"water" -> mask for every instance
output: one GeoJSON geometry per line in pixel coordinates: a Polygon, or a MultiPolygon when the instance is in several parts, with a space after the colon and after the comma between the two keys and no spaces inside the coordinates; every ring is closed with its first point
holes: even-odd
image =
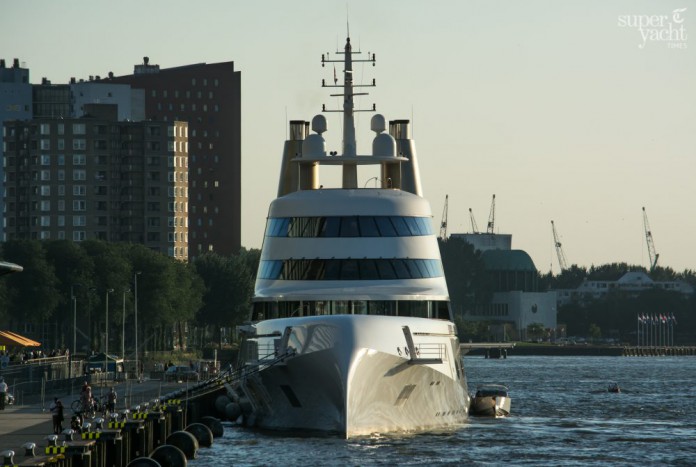
{"type": "Polygon", "coordinates": [[[505,360],[488,360],[481,357],[465,357],[465,363],[471,391],[480,383],[501,383],[509,386],[512,400],[512,415],[505,419],[472,418],[462,428],[446,433],[409,436],[385,436],[348,441],[329,437],[285,437],[263,434],[225,424],[225,437],[216,440],[212,448],[199,450],[199,458],[191,465],[352,465],[499,465],[503,464],[526,465],[696,465],[696,357],[635,358],[615,357],[510,357],[505,360]],[[617,394],[605,392],[610,381],[617,381],[624,392],[617,394]]]}

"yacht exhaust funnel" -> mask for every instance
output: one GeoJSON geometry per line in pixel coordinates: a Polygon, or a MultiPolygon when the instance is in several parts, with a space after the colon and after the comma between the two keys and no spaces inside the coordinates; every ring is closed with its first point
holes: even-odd
{"type": "Polygon", "coordinates": [[[297,164],[291,163],[291,160],[302,155],[302,144],[309,132],[309,122],[302,120],[293,120],[289,122],[289,140],[285,141],[281,166],[280,178],[278,186],[278,198],[298,190],[299,184],[299,176],[297,164]]]}
{"type": "Polygon", "coordinates": [[[411,139],[410,120],[394,120],[389,122],[389,131],[396,141],[397,155],[407,158],[408,161],[402,162],[401,171],[401,189],[422,197],[422,192],[419,169],[416,154],[415,142],[411,139]]]}

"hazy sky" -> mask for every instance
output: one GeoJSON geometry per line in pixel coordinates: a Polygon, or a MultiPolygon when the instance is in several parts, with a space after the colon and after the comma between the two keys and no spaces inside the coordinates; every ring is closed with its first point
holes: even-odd
{"type": "MultiPolygon", "coordinates": [[[[0,0],[0,56],[10,63],[15,56],[25,63],[34,84],[47,76],[54,84],[91,75],[129,74],[144,55],[163,68],[192,63],[230,61],[242,72],[242,242],[245,247],[260,248],[268,205],[275,195],[287,118],[311,120],[325,102],[329,108],[338,105],[320,86],[321,78],[332,79],[333,69],[320,67],[320,55],[344,47],[347,14],[354,45],[377,55],[377,65],[356,68],[356,81],[377,80],[378,86],[360,104],[377,107],[388,119],[412,119],[425,196],[432,202],[435,229],[439,228],[445,197],[449,193],[449,232],[470,232],[469,208],[473,208],[479,228],[486,229],[492,194],[496,194],[496,232],[513,234],[513,248],[527,250],[540,271],[558,270],[550,223],[554,219],[569,263],[586,266],[615,262],[649,265],[641,208],[646,207],[661,265],[679,270],[696,269],[696,4],[693,0],[477,1],[340,0],[256,1],[76,1],[0,0]]],[[[367,113],[357,119],[358,151],[367,154],[372,140],[367,113]]],[[[330,150],[340,150],[341,134],[338,118],[331,114],[326,136],[330,150]]]]}

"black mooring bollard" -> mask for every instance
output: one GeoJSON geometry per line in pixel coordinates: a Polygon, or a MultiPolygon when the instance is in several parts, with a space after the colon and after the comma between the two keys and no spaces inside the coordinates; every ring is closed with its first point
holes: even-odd
{"type": "Polygon", "coordinates": [[[210,416],[206,416],[201,418],[201,423],[205,424],[211,431],[215,439],[216,438],[222,437],[224,433],[224,429],[222,424],[220,420],[214,417],[210,416]]]}
{"type": "Polygon", "coordinates": [[[212,446],[213,442],[213,434],[211,430],[205,424],[201,423],[193,423],[186,427],[185,431],[186,431],[194,435],[200,447],[208,447],[212,446]]]}
{"type": "Polygon", "coordinates": [[[194,435],[186,431],[178,431],[171,434],[166,441],[168,445],[172,445],[177,447],[185,454],[187,459],[195,459],[199,448],[198,442],[194,435]]]}
{"type": "Polygon", "coordinates": [[[147,457],[140,457],[133,460],[127,464],[127,467],[163,467],[157,460],[147,457]]]}
{"type": "Polygon", "coordinates": [[[187,456],[178,447],[171,445],[163,445],[156,448],[149,456],[163,467],[185,467],[187,464],[187,456]]]}

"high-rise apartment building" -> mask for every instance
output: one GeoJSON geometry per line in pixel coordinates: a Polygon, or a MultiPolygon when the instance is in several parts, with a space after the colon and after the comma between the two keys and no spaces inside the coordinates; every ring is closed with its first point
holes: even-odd
{"type": "MultiPolygon", "coordinates": [[[[32,86],[29,82],[29,70],[21,66],[19,59],[15,58],[11,67],[7,67],[5,59],[0,59],[0,143],[2,143],[2,125],[5,120],[23,120],[30,119],[32,115],[32,86]]],[[[0,193],[2,192],[3,168],[0,163],[0,193]]],[[[3,211],[2,198],[0,195],[0,217],[3,211]]],[[[4,145],[0,144],[0,161],[2,158],[4,145]]]]}
{"type": "Polygon", "coordinates": [[[118,121],[116,104],[85,104],[85,118],[46,118],[6,121],[3,127],[5,190],[4,236],[7,240],[16,238],[85,240],[94,239],[140,243],[154,250],[181,260],[188,260],[188,127],[186,122],[172,121],[118,121]]]}
{"type": "Polygon", "coordinates": [[[143,64],[135,66],[133,75],[104,78],[100,82],[129,84],[134,90],[144,89],[145,117],[152,120],[175,121],[187,121],[189,130],[189,216],[190,222],[189,253],[191,257],[210,251],[226,254],[235,254],[241,246],[241,73],[234,70],[234,62],[209,64],[203,63],[164,69],[150,63],[146,56],[143,64]]]}

